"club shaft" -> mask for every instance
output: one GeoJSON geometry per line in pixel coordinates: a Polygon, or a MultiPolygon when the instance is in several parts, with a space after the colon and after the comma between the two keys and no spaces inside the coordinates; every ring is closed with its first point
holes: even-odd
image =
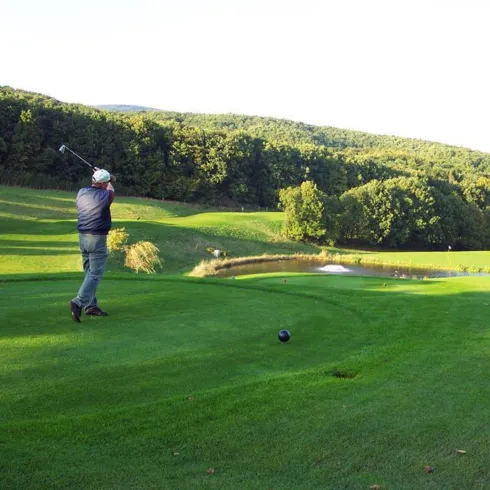
{"type": "Polygon", "coordinates": [[[86,164],[93,169],[94,169],[93,165],[92,165],[80,156],[65,145],[64,148],[71,152],[73,154],[81,160],[86,164]]]}

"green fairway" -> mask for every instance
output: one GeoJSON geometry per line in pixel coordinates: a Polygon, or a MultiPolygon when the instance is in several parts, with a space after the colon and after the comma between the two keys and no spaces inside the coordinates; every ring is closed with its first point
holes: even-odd
{"type": "MultiPolygon", "coordinates": [[[[319,253],[319,247],[295,243],[285,239],[280,235],[283,213],[266,213],[214,212],[186,204],[122,197],[118,196],[112,208],[113,228],[124,227],[129,234],[129,243],[135,243],[140,240],[149,240],[157,246],[164,261],[162,273],[169,274],[189,272],[199,261],[211,258],[206,248],[215,248],[226,251],[232,256],[244,256],[268,253],[319,253]]],[[[44,272],[65,272],[81,270],[76,223],[75,193],[37,190],[0,186],[0,274],[44,272]]],[[[124,272],[122,257],[116,255],[110,259],[107,272],[124,272]]]]}
{"type": "Polygon", "coordinates": [[[100,290],[111,317],[99,319],[85,317],[81,326],[70,322],[65,300],[75,292],[78,281],[23,281],[1,284],[0,314],[3,320],[1,341],[2,411],[2,488],[364,488],[377,482],[389,488],[484,488],[490,477],[485,449],[490,432],[485,416],[490,406],[487,376],[490,367],[489,278],[418,282],[300,275],[288,277],[286,283],[278,276],[229,281],[177,279],[132,280],[108,279],[100,290]],[[280,344],[275,336],[280,328],[288,328],[293,336],[289,344],[280,344]],[[438,470],[429,476],[422,470],[428,463],[438,470]],[[355,377],[342,379],[332,375],[336,372],[355,377]]]}
{"type": "Polygon", "coordinates": [[[460,251],[454,252],[379,252],[372,255],[380,262],[393,263],[400,263],[415,267],[422,267],[426,266],[437,267],[444,269],[467,270],[478,270],[476,269],[488,270],[490,266],[490,251],[460,251]]]}
{"type": "MultiPolygon", "coordinates": [[[[0,489],[72,489],[365,489],[376,483],[387,489],[487,489],[490,481],[488,454],[490,395],[487,376],[490,371],[490,277],[467,277],[419,281],[397,279],[297,274],[275,274],[227,279],[196,279],[180,275],[206,256],[207,244],[246,253],[308,251],[316,248],[287,242],[279,236],[281,213],[219,213],[174,203],[163,203],[127,198],[114,207],[114,217],[134,236],[155,239],[165,259],[163,274],[145,276],[126,272],[114,256],[97,294],[109,318],[83,317],[81,325],[71,321],[67,303],[76,294],[81,278],[72,194],[0,187],[0,489]],[[281,345],[276,336],[281,328],[291,331],[291,341],[281,345]],[[426,464],[436,469],[426,474],[426,464]]],[[[477,252],[466,260],[482,261],[488,252],[477,252]]]]}
{"type": "MultiPolygon", "coordinates": [[[[291,242],[280,235],[284,216],[282,212],[221,212],[186,204],[118,196],[112,208],[113,228],[124,227],[129,234],[130,244],[142,240],[150,240],[159,248],[164,264],[159,273],[168,274],[180,274],[188,272],[200,261],[210,259],[207,248],[214,248],[226,251],[230,257],[254,256],[264,254],[319,253],[321,249],[317,246],[291,242]]],[[[42,272],[75,272],[81,270],[76,225],[75,193],[0,186],[0,274],[32,274],[42,272]]],[[[360,252],[356,254],[365,264],[371,261],[416,267],[427,266],[458,270],[488,270],[490,266],[490,251],[459,252],[360,252]]],[[[116,254],[109,261],[107,272],[129,272],[123,266],[122,256],[116,254]]],[[[347,251],[329,247],[330,252],[343,254],[347,251]]]]}

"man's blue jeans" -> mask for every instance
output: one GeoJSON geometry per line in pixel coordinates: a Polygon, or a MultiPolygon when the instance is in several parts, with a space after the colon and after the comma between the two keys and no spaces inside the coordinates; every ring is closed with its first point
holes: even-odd
{"type": "Polygon", "coordinates": [[[81,307],[86,310],[91,307],[98,306],[96,295],[96,289],[103,275],[108,256],[107,241],[107,235],[79,234],[79,243],[82,256],[83,266],[85,277],[76,297],[72,300],[81,307]]]}

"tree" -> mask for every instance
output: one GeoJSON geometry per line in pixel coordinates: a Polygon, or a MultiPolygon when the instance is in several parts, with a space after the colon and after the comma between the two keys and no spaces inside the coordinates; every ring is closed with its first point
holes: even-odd
{"type": "Polygon", "coordinates": [[[315,183],[311,181],[305,181],[298,187],[289,187],[285,189],[281,189],[279,193],[281,204],[285,212],[285,232],[288,237],[300,241],[317,241],[326,235],[326,231],[324,224],[324,207],[323,200],[325,196],[317,187],[315,183]]]}
{"type": "Polygon", "coordinates": [[[341,208],[339,223],[339,238],[344,242],[357,242],[361,243],[367,241],[369,226],[369,221],[361,201],[358,197],[356,192],[350,191],[346,191],[340,198],[340,210],[341,208]]]}
{"type": "Polygon", "coordinates": [[[483,176],[475,176],[470,173],[460,184],[463,197],[467,203],[475,203],[481,210],[485,210],[490,204],[490,178],[483,176]]]}
{"type": "Polygon", "coordinates": [[[32,171],[32,161],[37,155],[41,147],[41,136],[36,124],[36,121],[31,109],[21,111],[19,121],[15,127],[12,139],[10,151],[7,158],[7,166],[16,173],[32,171]]]}
{"type": "MultiPolygon", "coordinates": [[[[355,227],[351,230],[347,231],[344,224],[344,231],[349,235],[359,234],[362,230],[362,235],[359,236],[358,241],[372,245],[380,245],[385,243],[390,235],[393,231],[393,224],[400,214],[400,204],[382,181],[374,180],[365,185],[351,189],[345,193],[341,198],[341,202],[348,202],[351,210],[356,209],[360,215],[354,223],[355,227]],[[353,204],[352,199],[358,202],[353,204]]],[[[347,219],[346,214],[346,210],[343,211],[343,220],[347,219]]]]}
{"type": "Polygon", "coordinates": [[[412,177],[400,177],[398,178],[386,180],[383,184],[392,197],[392,200],[400,211],[394,217],[391,227],[390,233],[386,238],[385,242],[388,246],[395,247],[426,247],[431,230],[436,224],[440,218],[435,214],[434,206],[435,200],[433,196],[433,190],[428,184],[428,179],[412,177]]]}

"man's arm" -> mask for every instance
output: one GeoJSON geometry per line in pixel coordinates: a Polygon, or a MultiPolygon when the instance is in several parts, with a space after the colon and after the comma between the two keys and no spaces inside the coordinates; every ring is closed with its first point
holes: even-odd
{"type": "Polygon", "coordinates": [[[114,199],[115,192],[113,187],[111,183],[109,182],[106,189],[109,191],[109,206],[111,205],[114,199]]]}

